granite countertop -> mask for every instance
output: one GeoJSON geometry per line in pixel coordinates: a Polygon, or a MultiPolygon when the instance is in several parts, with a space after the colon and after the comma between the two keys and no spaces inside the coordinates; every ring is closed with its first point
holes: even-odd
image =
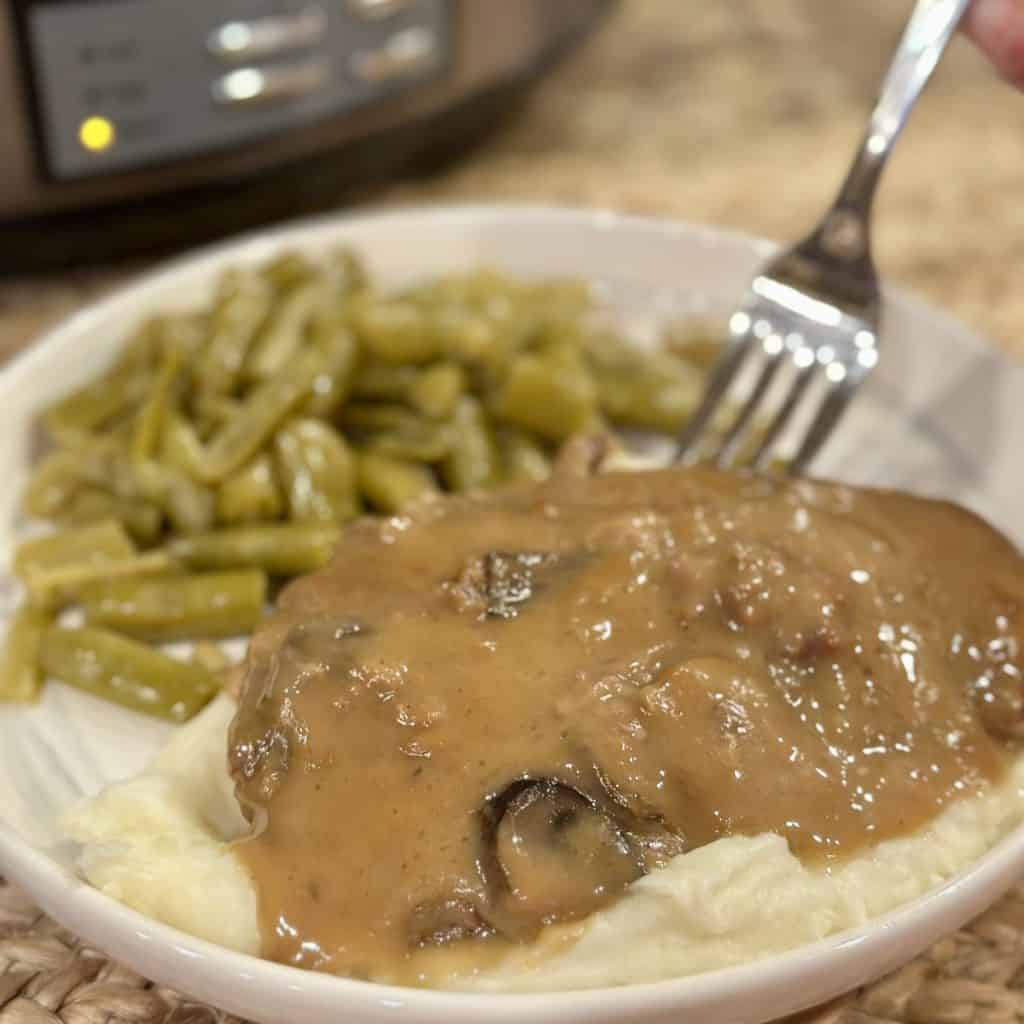
{"type": "MultiPolygon", "coordinates": [[[[538,87],[512,123],[452,169],[428,179],[395,187],[374,196],[375,201],[450,199],[534,200],[603,206],[721,225],[777,239],[795,238],[816,218],[836,187],[860,133],[878,81],[910,6],[909,0],[734,0],[729,1],[625,0],[589,43],[538,87]]],[[[1024,358],[1024,291],[1017,285],[1017,269],[1024,264],[1024,98],[1000,82],[964,39],[956,41],[898,148],[881,196],[877,229],[877,260],[889,279],[910,286],[1024,358]]],[[[55,274],[0,283],[0,360],[28,342],[39,329],[131,273],[124,267],[55,274]]]]}

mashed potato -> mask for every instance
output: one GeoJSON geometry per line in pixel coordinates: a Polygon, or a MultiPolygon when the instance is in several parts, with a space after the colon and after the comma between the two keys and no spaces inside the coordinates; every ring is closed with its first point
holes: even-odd
{"type": "Polygon", "coordinates": [[[115,785],[72,809],[60,824],[68,836],[83,846],[78,863],[86,879],[100,890],[147,915],[231,949],[257,954],[260,946],[256,894],[247,872],[231,851],[227,841],[244,833],[248,826],[236,803],[226,761],[227,728],[234,713],[234,701],[222,695],[186,726],[180,729],[142,775],[115,785]]]}
{"type": "MultiPolygon", "coordinates": [[[[537,947],[512,954],[494,967],[473,975],[452,975],[442,982],[448,988],[498,991],[563,990],[658,980],[746,962],[797,947],[859,924],[916,897],[973,861],[1024,819],[1024,762],[1021,758],[1000,786],[951,806],[917,835],[885,842],[832,870],[805,866],[791,854],[784,839],[774,835],[724,838],[675,859],[666,867],[635,881],[617,903],[574,925],[550,928],[537,947]]],[[[67,835],[81,844],[81,871],[95,887],[146,914],[213,942],[244,952],[258,953],[260,943],[255,887],[227,842],[245,831],[226,769],[226,735],[234,704],[224,696],[179,732],[142,776],[116,785],[73,810],[62,822],[67,835]]]]}

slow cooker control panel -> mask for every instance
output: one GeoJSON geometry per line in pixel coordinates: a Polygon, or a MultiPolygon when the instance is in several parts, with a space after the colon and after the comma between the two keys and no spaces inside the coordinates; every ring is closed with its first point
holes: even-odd
{"type": "Polygon", "coordinates": [[[49,175],[64,181],[159,163],[245,143],[350,111],[440,77],[448,67],[452,46],[452,0],[219,0],[205,4],[176,0],[42,0],[25,11],[25,29],[37,100],[39,134],[49,175]]]}

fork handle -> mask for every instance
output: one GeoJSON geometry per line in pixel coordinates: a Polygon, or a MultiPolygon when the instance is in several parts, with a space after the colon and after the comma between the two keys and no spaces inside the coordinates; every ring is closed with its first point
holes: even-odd
{"type": "Polygon", "coordinates": [[[972,0],[918,0],[882,85],[878,101],[872,113],[868,129],[836,201],[836,209],[845,213],[845,219],[856,215],[865,231],[881,173],[912,108],[931,76],[941,56],[972,0]]]}

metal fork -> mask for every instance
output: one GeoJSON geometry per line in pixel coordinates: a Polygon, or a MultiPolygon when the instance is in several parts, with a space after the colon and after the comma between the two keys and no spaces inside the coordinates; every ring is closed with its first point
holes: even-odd
{"type": "Polygon", "coordinates": [[[870,250],[870,223],[872,203],[882,171],[913,106],[928,81],[971,0],[918,0],[887,74],[861,146],[831,209],[805,240],[768,262],[754,277],[743,305],[730,318],[728,339],[706,389],[701,405],[678,439],[677,459],[687,465],[703,457],[722,467],[734,464],[759,415],[774,403],[767,401],[780,375],[790,378],[751,460],[754,469],[766,468],[797,411],[814,405],[808,394],[817,391],[821,398],[786,469],[793,474],[801,474],[830,435],[855,392],[879,360],[880,289],[870,250]],[[728,424],[722,424],[733,385],[753,374],[754,383],[728,424]]]}

